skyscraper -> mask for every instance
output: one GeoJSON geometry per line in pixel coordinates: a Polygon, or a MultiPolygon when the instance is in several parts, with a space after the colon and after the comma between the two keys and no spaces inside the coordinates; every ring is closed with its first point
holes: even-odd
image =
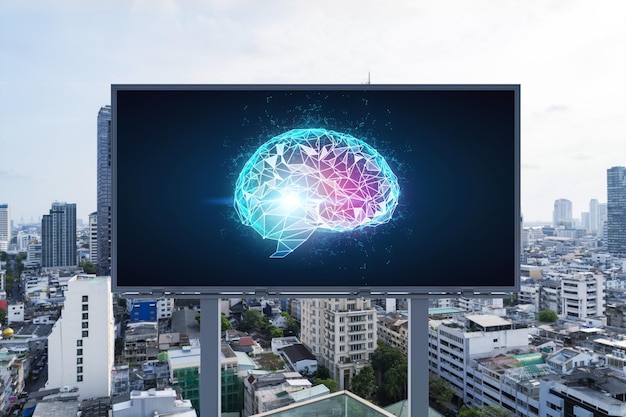
{"type": "Polygon", "coordinates": [[[0,251],[7,251],[11,240],[11,230],[10,213],[8,204],[0,204],[0,251]]]}
{"type": "Polygon", "coordinates": [[[615,166],[607,170],[607,240],[608,250],[610,254],[620,256],[626,256],[626,167],[615,166]]]}
{"type": "Polygon", "coordinates": [[[97,224],[97,212],[92,212],[89,216],[89,260],[92,264],[97,265],[98,261],[98,252],[97,247],[98,249],[97,240],[98,235],[97,224]]]}
{"type": "Polygon", "coordinates": [[[591,199],[589,203],[589,230],[592,232],[598,232],[599,228],[599,219],[600,221],[599,212],[599,203],[597,199],[591,199]]]}
{"type": "Polygon", "coordinates": [[[43,215],[42,222],[42,267],[66,267],[77,266],[76,245],[76,204],[61,202],[53,202],[49,215],[43,215]]]}
{"type": "Polygon", "coordinates": [[[553,226],[555,227],[564,226],[568,228],[573,226],[572,211],[572,201],[565,199],[557,199],[554,204],[553,217],[553,226]]]}
{"type": "Polygon", "coordinates": [[[99,109],[97,121],[97,231],[97,248],[98,252],[97,267],[97,275],[102,276],[110,275],[111,261],[111,216],[112,194],[111,148],[111,108],[109,104],[99,109]]]}

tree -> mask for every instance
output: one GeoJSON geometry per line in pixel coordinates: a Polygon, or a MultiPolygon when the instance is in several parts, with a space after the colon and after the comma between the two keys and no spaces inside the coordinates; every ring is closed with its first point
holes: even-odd
{"type": "Polygon", "coordinates": [[[454,392],[452,391],[450,383],[444,379],[430,372],[429,377],[429,396],[440,406],[447,408],[447,404],[452,400],[454,396],[454,392]]]}
{"type": "Polygon", "coordinates": [[[221,331],[223,331],[228,330],[232,328],[231,324],[226,316],[222,312],[221,317],[221,331]]]}
{"type": "Polygon", "coordinates": [[[296,334],[298,333],[300,329],[297,321],[290,315],[286,312],[282,311],[284,312],[279,313],[282,314],[280,315],[286,318],[286,333],[291,334],[296,334]]]}
{"type": "Polygon", "coordinates": [[[558,316],[555,311],[549,310],[541,310],[543,311],[539,312],[538,317],[539,321],[551,323],[557,321],[558,317],[558,316]]]}
{"type": "Polygon", "coordinates": [[[394,403],[408,398],[408,367],[407,361],[396,365],[384,373],[384,381],[379,390],[379,396],[381,404],[386,405],[394,403]]]}
{"type": "Polygon", "coordinates": [[[95,265],[90,262],[80,262],[79,265],[79,267],[83,269],[83,271],[87,274],[96,274],[96,269],[95,265]]]}
{"type": "Polygon", "coordinates": [[[270,326],[270,337],[273,338],[279,338],[284,336],[283,331],[279,329],[275,326],[270,326]]]}
{"type": "Polygon", "coordinates": [[[377,389],[375,376],[373,368],[370,366],[366,366],[360,370],[358,374],[353,377],[350,384],[350,388],[353,393],[361,397],[366,399],[371,398],[377,389]]]}
{"type": "Polygon", "coordinates": [[[328,368],[323,365],[318,365],[316,372],[314,373],[314,377],[317,379],[329,379],[330,377],[330,372],[328,368]]]}
{"type": "Polygon", "coordinates": [[[395,366],[399,364],[407,362],[407,358],[399,349],[391,347],[379,340],[378,345],[371,357],[372,366],[376,374],[378,384],[381,384],[384,373],[395,366]]]}
{"type": "Polygon", "coordinates": [[[328,378],[326,379],[316,379],[315,386],[320,385],[324,385],[329,389],[331,393],[336,392],[339,390],[339,386],[338,382],[332,379],[328,378]]]}
{"type": "Polygon", "coordinates": [[[484,417],[484,416],[481,411],[475,408],[469,408],[464,405],[463,404],[460,409],[458,414],[457,417],[484,417]]]}
{"type": "Polygon", "coordinates": [[[261,331],[266,328],[267,324],[263,319],[263,315],[257,310],[244,310],[242,314],[242,320],[239,324],[238,328],[240,331],[249,332],[254,330],[261,331]]]}

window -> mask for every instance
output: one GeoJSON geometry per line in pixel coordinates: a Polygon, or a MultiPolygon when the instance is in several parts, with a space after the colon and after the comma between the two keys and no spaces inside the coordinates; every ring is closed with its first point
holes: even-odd
{"type": "Polygon", "coordinates": [[[76,346],[83,346],[83,341],[80,339],[78,339],[76,343],[76,346]]]}
{"type": "Polygon", "coordinates": [[[79,374],[83,373],[83,367],[81,366],[77,366],[77,374],[79,374]]]}
{"type": "Polygon", "coordinates": [[[83,380],[83,375],[77,375],[77,382],[82,382],[83,380]]]}
{"type": "Polygon", "coordinates": [[[82,302],[88,302],[88,297],[87,295],[83,295],[82,298],[82,302]]]}
{"type": "Polygon", "coordinates": [[[84,320],[88,320],[88,315],[89,317],[88,313],[82,313],[82,319],[84,320]]]}
{"type": "Polygon", "coordinates": [[[90,333],[86,330],[83,330],[82,333],[82,337],[88,337],[88,333],[90,333]]]}
{"type": "Polygon", "coordinates": [[[78,348],[77,351],[77,355],[79,356],[83,355],[83,350],[82,348],[78,348]]]}
{"type": "Polygon", "coordinates": [[[83,362],[83,358],[79,357],[78,359],[77,357],[77,364],[82,364],[83,362]]]}
{"type": "Polygon", "coordinates": [[[87,304],[83,304],[82,307],[82,311],[88,311],[88,306],[87,304]]]}
{"type": "Polygon", "coordinates": [[[88,329],[89,325],[88,327],[89,323],[87,322],[82,322],[82,328],[84,329],[88,329]]]}

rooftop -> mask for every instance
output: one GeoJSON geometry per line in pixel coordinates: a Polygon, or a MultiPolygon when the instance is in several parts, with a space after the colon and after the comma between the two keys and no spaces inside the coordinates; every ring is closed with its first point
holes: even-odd
{"type": "Polygon", "coordinates": [[[348,391],[340,391],[335,393],[302,402],[293,404],[274,410],[254,415],[254,417],[299,417],[305,415],[331,415],[334,417],[395,417],[393,414],[366,401],[348,391]]]}

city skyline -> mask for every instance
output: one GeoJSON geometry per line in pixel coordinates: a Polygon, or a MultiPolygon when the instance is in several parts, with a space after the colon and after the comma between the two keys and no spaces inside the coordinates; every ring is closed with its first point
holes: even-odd
{"type": "Polygon", "coordinates": [[[591,198],[607,203],[606,169],[626,164],[624,147],[626,82],[621,74],[626,73],[626,5],[622,2],[557,2],[546,5],[541,2],[503,4],[451,2],[441,9],[437,3],[398,2],[392,10],[372,2],[322,3],[317,7],[281,2],[264,5],[242,2],[196,3],[183,10],[176,1],[162,1],[156,5],[138,2],[85,6],[63,2],[0,4],[0,56],[4,65],[0,76],[0,202],[9,205],[13,222],[39,222],[53,200],[77,203],[77,217],[85,223],[97,205],[97,115],[100,108],[110,103],[110,85],[124,83],[212,84],[217,83],[364,83],[370,77],[372,84],[493,83],[521,84],[521,204],[524,221],[551,221],[554,200],[562,198],[572,201],[574,219],[588,210],[591,198]]]}

